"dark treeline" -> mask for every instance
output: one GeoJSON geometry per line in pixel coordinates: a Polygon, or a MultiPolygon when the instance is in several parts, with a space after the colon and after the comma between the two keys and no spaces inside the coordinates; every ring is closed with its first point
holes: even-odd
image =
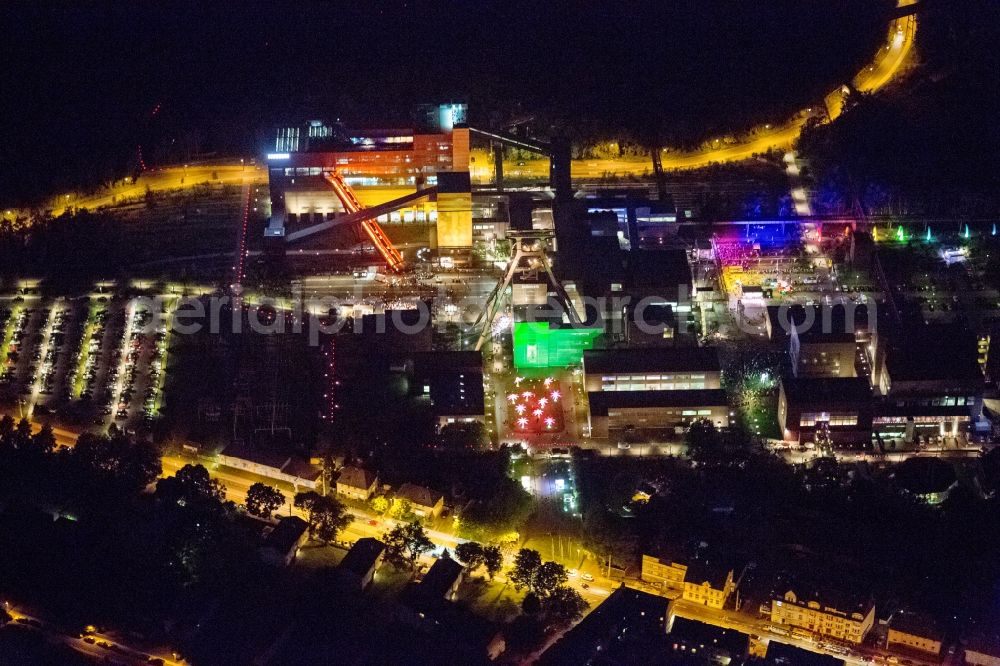
{"type": "Polygon", "coordinates": [[[802,153],[809,158],[821,189],[824,212],[860,210],[867,214],[906,214],[990,216],[1000,211],[1000,136],[995,123],[1000,111],[1000,55],[995,48],[1000,36],[1000,6],[988,0],[966,0],[959,2],[932,3],[919,15],[918,48],[922,65],[908,81],[873,95],[859,97],[836,123],[807,130],[801,142],[802,153]]]}
{"type": "Polygon", "coordinates": [[[469,101],[473,121],[484,125],[534,115],[543,129],[552,122],[586,136],[635,135],[640,129],[679,145],[780,117],[812,102],[866,61],[885,35],[884,1],[770,0],[766,3],[690,0],[677,2],[477,1],[393,0],[379,3],[241,3],[240,8],[192,2],[134,5],[106,2],[75,7],[59,3],[23,3],[7,9],[0,19],[4,38],[0,89],[17,92],[4,98],[0,122],[0,191],[5,199],[30,202],[71,187],[89,187],[136,172],[140,144],[146,163],[187,160],[198,154],[248,152],[258,148],[259,131],[289,119],[341,117],[352,123],[404,122],[415,104],[458,98],[469,101]]]}

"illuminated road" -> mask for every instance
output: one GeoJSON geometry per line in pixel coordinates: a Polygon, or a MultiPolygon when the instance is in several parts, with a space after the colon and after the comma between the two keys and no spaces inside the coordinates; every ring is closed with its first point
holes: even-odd
{"type": "MultiPolygon", "coordinates": [[[[683,600],[679,600],[674,603],[674,612],[677,616],[759,636],[765,640],[773,640],[817,653],[830,655],[842,660],[850,666],[869,666],[873,664],[899,663],[892,653],[878,647],[860,646],[850,649],[830,643],[800,638],[771,631],[772,626],[769,619],[756,617],[750,614],[729,610],[717,610],[683,600]]],[[[938,666],[938,662],[924,661],[908,654],[907,659],[916,666],[938,666]]],[[[646,591],[653,591],[644,584],[640,583],[632,587],[646,591]]]]}
{"type": "MultiPolygon", "coordinates": [[[[699,168],[712,164],[745,160],[773,149],[789,149],[797,139],[807,119],[815,114],[811,108],[800,111],[792,120],[777,126],[760,128],[751,139],[731,145],[716,147],[720,143],[716,140],[710,148],[688,152],[665,149],[661,158],[664,169],[675,170],[699,168]]],[[[884,87],[894,79],[904,67],[914,44],[917,25],[916,16],[912,15],[893,20],[888,29],[887,42],[876,55],[872,63],[860,71],[852,81],[853,88],[863,92],[874,92],[884,87]]],[[[645,155],[620,159],[592,159],[574,160],[571,167],[573,179],[588,180],[611,176],[647,174],[651,172],[651,162],[645,155]]],[[[546,158],[522,161],[504,161],[504,174],[510,178],[549,178],[549,162],[546,158]]],[[[475,163],[472,168],[474,182],[482,184],[490,182],[493,176],[489,150],[474,150],[475,163]]],[[[828,114],[834,118],[839,114],[843,101],[842,87],[827,95],[828,114]]],[[[913,5],[915,0],[898,0],[898,7],[913,5]]]]}
{"type": "MultiPolygon", "coordinates": [[[[189,188],[204,184],[267,184],[266,168],[234,159],[227,162],[167,166],[146,170],[136,182],[123,181],[94,195],[61,194],[49,203],[55,216],[69,207],[93,209],[130,200],[139,202],[149,189],[153,192],[189,188]]],[[[770,127],[757,128],[749,139],[730,145],[721,145],[714,140],[709,148],[693,151],[664,150],[662,157],[663,168],[671,170],[700,168],[713,163],[740,161],[769,150],[790,148],[798,137],[807,118],[814,115],[810,108],[793,115],[792,120],[770,127]]],[[[887,42],[874,57],[873,62],[858,73],[850,83],[857,91],[868,92],[879,90],[891,82],[903,68],[913,47],[917,26],[917,17],[912,15],[893,20],[888,29],[887,42]]],[[[651,161],[645,155],[619,159],[595,159],[573,160],[572,173],[574,179],[598,179],[606,176],[641,175],[651,172],[651,161]]],[[[520,161],[505,161],[504,172],[508,177],[548,179],[548,159],[520,161]]],[[[492,177],[491,157],[487,150],[473,150],[475,161],[471,169],[474,182],[487,184],[492,177]]],[[[843,101],[842,86],[826,96],[826,110],[831,119],[839,115],[843,101]]],[[[365,188],[358,188],[358,195],[367,206],[365,188]]],[[[915,0],[898,0],[899,8],[913,4],[915,0]]]]}
{"type": "Polygon", "coordinates": [[[128,179],[92,195],[63,194],[55,197],[50,204],[54,216],[59,216],[67,207],[94,209],[130,200],[140,200],[145,196],[147,189],[154,192],[190,188],[205,184],[218,185],[243,185],[246,180],[251,184],[267,184],[267,170],[252,164],[241,164],[239,159],[228,162],[200,164],[178,165],[155,168],[144,171],[138,180],[133,182],[128,179]]]}
{"type": "Polygon", "coordinates": [[[97,632],[87,632],[86,636],[77,637],[67,634],[39,618],[20,611],[9,603],[4,606],[12,618],[18,625],[28,627],[45,634],[50,642],[60,643],[81,654],[103,663],[109,659],[113,663],[148,664],[150,656],[159,657],[165,666],[182,666],[183,662],[172,659],[170,655],[154,652],[145,652],[129,646],[114,637],[97,632]]]}
{"type": "MultiPolygon", "coordinates": [[[[890,653],[880,649],[865,648],[863,652],[847,655],[841,648],[771,632],[769,620],[750,614],[727,610],[716,610],[681,600],[675,603],[674,610],[678,616],[736,630],[793,645],[812,651],[833,655],[854,666],[876,663],[887,663],[886,658],[890,653]]],[[[225,484],[228,499],[240,504],[244,503],[249,486],[259,481],[278,489],[286,497],[286,503],[279,511],[279,515],[298,515],[304,518],[304,513],[290,505],[295,490],[290,484],[259,476],[248,472],[221,467],[207,459],[169,455],[162,458],[162,476],[170,476],[187,464],[202,464],[208,468],[212,477],[225,484]]],[[[567,583],[581,594],[592,608],[604,600],[622,582],[605,576],[597,562],[588,558],[567,583]]],[[[353,507],[348,507],[356,519],[340,534],[341,542],[352,542],[363,537],[379,538],[397,522],[353,507]]],[[[428,536],[437,547],[452,549],[464,540],[441,530],[426,529],[428,536]]],[[[77,433],[61,428],[53,428],[57,444],[61,446],[71,446],[76,443],[77,433]]],[[[74,638],[65,637],[66,644],[82,651],[89,651],[94,647],[74,638]]],[[[656,590],[635,579],[625,579],[627,585],[656,594],[656,590]]],[[[571,567],[575,562],[557,557],[553,546],[553,551],[546,555],[571,567]]],[[[502,583],[507,579],[502,573],[496,579],[502,583]]],[[[507,556],[505,565],[510,566],[513,557],[507,556]]],[[[37,431],[41,426],[35,422],[32,430],[37,431]]],[[[423,558],[428,565],[431,558],[423,558]]]]}

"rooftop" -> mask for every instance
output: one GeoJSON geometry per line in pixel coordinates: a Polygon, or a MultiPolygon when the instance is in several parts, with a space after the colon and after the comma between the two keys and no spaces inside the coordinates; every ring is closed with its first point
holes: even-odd
{"type": "Polygon", "coordinates": [[[279,553],[288,553],[299,541],[302,536],[308,529],[308,523],[304,520],[295,516],[286,516],[281,518],[279,522],[271,531],[264,540],[263,547],[272,549],[279,553]]]}
{"type": "Polygon", "coordinates": [[[345,571],[353,573],[359,576],[365,576],[375,565],[385,549],[385,545],[377,539],[369,537],[358,539],[338,565],[338,571],[345,571]]]}
{"type": "Polygon", "coordinates": [[[626,288],[633,289],[667,288],[673,291],[683,284],[690,290],[692,282],[686,251],[682,249],[668,249],[666,250],[637,250],[628,253],[625,259],[626,288]]]}
{"type": "Polygon", "coordinates": [[[741,632],[685,618],[675,617],[669,634],[670,640],[685,643],[689,648],[694,647],[699,650],[712,649],[725,652],[734,657],[741,657],[747,653],[749,646],[749,636],[741,632]]]}
{"type": "Polygon", "coordinates": [[[962,643],[967,651],[972,651],[1000,658],[1000,634],[996,629],[984,631],[972,631],[967,633],[963,638],[962,643]]]}
{"type": "Polygon", "coordinates": [[[977,339],[971,332],[954,326],[934,325],[930,326],[914,326],[898,333],[888,353],[887,364],[890,377],[893,382],[904,381],[954,381],[978,385],[984,381],[978,361],[977,339]]]}
{"type": "Polygon", "coordinates": [[[693,347],[691,348],[678,348],[591,350],[585,351],[583,357],[585,372],[590,373],[681,372],[720,372],[719,351],[713,347],[693,347]]]}
{"type": "Polygon", "coordinates": [[[396,492],[396,497],[400,499],[405,499],[409,501],[414,505],[425,507],[434,507],[443,496],[442,494],[425,487],[409,483],[403,483],[396,492]]]}
{"type": "Polygon", "coordinates": [[[902,611],[894,614],[891,618],[889,624],[889,629],[925,638],[942,641],[944,637],[944,633],[940,626],[932,617],[919,613],[902,611]]]}
{"type": "MultiPolygon", "coordinates": [[[[662,649],[666,646],[665,631],[669,601],[666,597],[651,594],[623,586],[621,586],[541,655],[537,663],[543,666],[586,664],[598,654],[606,654],[612,650],[625,650],[623,643],[627,640],[649,644],[662,649]]],[[[655,658],[645,654],[650,663],[655,663],[655,658]]]]}
{"type": "Polygon", "coordinates": [[[243,443],[231,443],[221,451],[220,455],[238,459],[273,468],[279,471],[285,467],[290,460],[290,455],[276,451],[266,447],[256,447],[243,443]]]}
{"type": "Polygon", "coordinates": [[[476,372],[482,373],[483,366],[482,351],[439,351],[437,352],[419,352],[412,355],[414,366],[414,373],[417,377],[441,373],[476,372]]]}
{"type": "Polygon", "coordinates": [[[853,405],[872,401],[872,393],[866,380],[860,377],[850,378],[829,378],[784,376],[782,380],[782,386],[789,403],[796,404],[814,404],[829,405],[848,404],[853,405]]]}
{"type": "Polygon", "coordinates": [[[464,567],[452,558],[437,558],[424,577],[420,584],[420,590],[429,597],[443,598],[463,572],[464,567]]]}
{"type": "Polygon", "coordinates": [[[597,416],[607,416],[610,408],[676,407],[702,407],[729,406],[726,392],[721,389],[704,389],[702,390],[667,390],[645,391],[606,391],[588,392],[588,398],[591,414],[597,416]]]}
{"type": "Polygon", "coordinates": [[[345,466],[341,471],[337,479],[337,484],[341,484],[353,488],[366,490],[372,486],[376,479],[376,474],[358,467],[349,466],[345,466]]]}
{"type": "Polygon", "coordinates": [[[846,663],[839,658],[814,652],[772,640],[767,649],[765,664],[777,666],[842,666],[846,663]]]}
{"type": "Polygon", "coordinates": [[[853,305],[849,308],[841,304],[829,306],[793,304],[786,306],[767,306],[767,316],[772,327],[786,336],[790,334],[793,326],[801,342],[854,342],[856,332],[868,330],[868,306],[861,304],[853,305]]]}
{"type": "Polygon", "coordinates": [[[822,610],[833,611],[849,616],[854,613],[864,615],[874,607],[871,600],[853,595],[836,588],[828,587],[809,587],[801,583],[795,590],[776,591],[773,603],[792,603],[803,607],[813,602],[818,603],[822,610]]]}

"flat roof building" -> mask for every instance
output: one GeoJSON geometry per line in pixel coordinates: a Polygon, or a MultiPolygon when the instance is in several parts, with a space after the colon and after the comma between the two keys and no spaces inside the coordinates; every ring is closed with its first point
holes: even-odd
{"type": "Polygon", "coordinates": [[[432,412],[439,426],[450,424],[485,420],[485,406],[482,353],[477,351],[450,351],[413,354],[411,393],[425,397],[430,400],[432,412]]]}
{"type": "Polygon", "coordinates": [[[584,384],[587,392],[622,391],[659,391],[721,389],[721,368],[717,349],[713,347],[696,347],[692,348],[680,348],[589,350],[583,353],[584,384]]]}
{"type": "Polygon", "coordinates": [[[862,378],[798,377],[784,376],[779,384],[778,419],[785,440],[802,443],[814,441],[818,430],[824,429],[828,432],[832,443],[860,445],[870,441],[872,429],[873,401],[871,390],[866,380],[862,378]]]}
{"type": "Polygon", "coordinates": [[[607,598],[540,656],[536,663],[542,666],[580,666],[600,656],[607,663],[669,663],[670,652],[666,633],[671,602],[665,597],[644,592],[621,585],[607,598]]]}
{"type": "Polygon", "coordinates": [[[731,412],[726,391],[719,389],[694,390],[588,391],[589,421],[591,436],[595,438],[607,438],[611,432],[622,430],[628,427],[644,430],[657,431],[663,434],[681,435],[695,420],[708,419],[718,428],[724,428],[729,426],[731,412]]]}
{"type": "Polygon", "coordinates": [[[974,427],[982,421],[984,378],[979,361],[978,340],[972,332],[960,326],[945,325],[916,326],[894,332],[888,342],[875,340],[876,347],[885,346],[885,351],[874,367],[874,384],[881,397],[875,403],[874,429],[883,442],[923,443],[962,439],[974,427]]]}

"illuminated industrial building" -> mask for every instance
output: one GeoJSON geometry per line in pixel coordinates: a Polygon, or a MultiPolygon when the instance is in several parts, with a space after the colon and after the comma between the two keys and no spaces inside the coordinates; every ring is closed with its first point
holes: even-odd
{"type": "Polygon", "coordinates": [[[443,200],[430,195],[375,211],[373,218],[377,223],[438,223],[442,204],[445,209],[445,224],[437,230],[436,245],[445,248],[469,248],[472,243],[472,208],[469,184],[469,130],[465,125],[467,108],[464,104],[446,104],[425,109],[422,119],[411,128],[350,130],[339,123],[311,121],[303,125],[279,128],[267,156],[272,212],[267,237],[286,237],[286,232],[337,219],[341,215],[353,212],[330,184],[329,175],[335,173],[363,207],[375,208],[427,188],[446,185],[443,200]]]}
{"type": "Polygon", "coordinates": [[[697,348],[621,349],[585,352],[583,361],[589,409],[589,423],[592,438],[606,438],[613,432],[630,427],[659,432],[664,436],[672,436],[684,431],[696,420],[707,419],[719,428],[728,427],[732,412],[725,391],[721,389],[721,371],[717,349],[708,347],[697,348]]]}

